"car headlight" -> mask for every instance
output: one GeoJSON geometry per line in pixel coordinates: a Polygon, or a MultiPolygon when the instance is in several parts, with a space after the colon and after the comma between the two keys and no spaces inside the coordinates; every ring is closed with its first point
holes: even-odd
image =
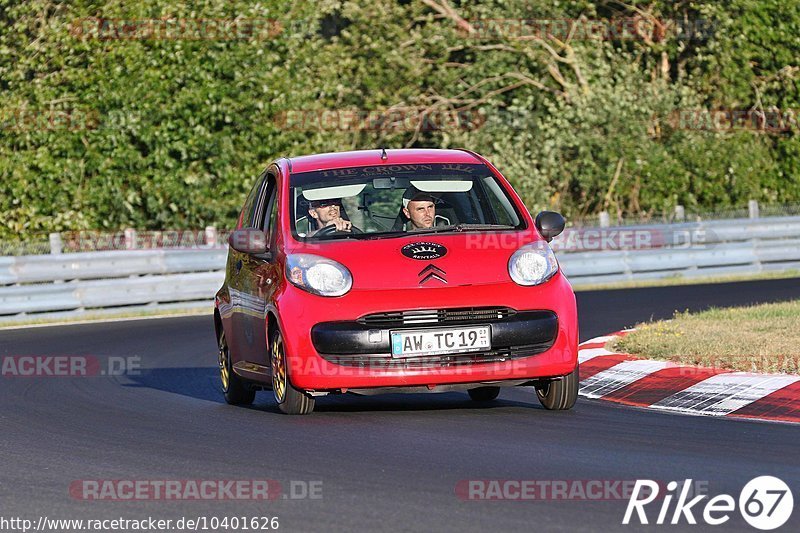
{"type": "Polygon", "coordinates": [[[297,287],[317,295],[330,297],[341,296],[347,293],[352,288],[352,276],[348,269],[334,260],[311,254],[289,254],[286,261],[286,275],[288,280],[297,287]]]}
{"type": "Polygon", "coordinates": [[[551,278],[558,270],[558,262],[550,246],[545,241],[538,241],[523,246],[512,255],[508,264],[509,273],[513,281],[520,285],[531,286],[543,283],[551,278]]]}

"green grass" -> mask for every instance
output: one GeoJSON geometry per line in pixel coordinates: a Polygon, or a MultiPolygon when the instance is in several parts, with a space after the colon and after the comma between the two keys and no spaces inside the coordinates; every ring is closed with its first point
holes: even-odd
{"type": "Polygon", "coordinates": [[[800,300],[733,308],[715,308],[699,313],[677,312],[672,320],[638,324],[635,331],[620,339],[610,342],[609,349],[653,359],[666,360],[679,363],[753,372],[799,374],[800,368],[800,300]]]}

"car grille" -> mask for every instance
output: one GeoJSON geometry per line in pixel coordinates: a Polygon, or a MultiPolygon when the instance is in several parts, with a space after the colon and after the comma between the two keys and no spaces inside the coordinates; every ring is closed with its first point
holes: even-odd
{"type": "Polygon", "coordinates": [[[453,324],[475,322],[490,322],[509,318],[517,314],[516,310],[505,307],[477,307],[471,308],[421,310],[389,312],[372,314],[361,317],[356,321],[360,324],[376,328],[397,327],[420,324],[453,324]]]}
{"type": "Polygon", "coordinates": [[[389,369],[437,368],[486,363],[497,363],[519,358],[532,356],[544,352],[552,346],[552,341],[547,343],[524,345],[477,353],[430,356],[407,358],[394,358],[382,354],[376,355],[355,355],[349,356],[321,355],[328,361],[335,364],[346,366],[380,370],[389,369]]]}

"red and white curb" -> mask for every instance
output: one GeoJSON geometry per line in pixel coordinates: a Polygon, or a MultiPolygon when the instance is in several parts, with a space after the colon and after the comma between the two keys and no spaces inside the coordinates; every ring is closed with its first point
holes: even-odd
{"type": "Polygon", "coordinates": [[[604,348],[608,341],[623,336],[633,330],[623,330],[610,335],[591,339],[579,345],[580,383],[579,394],[587,398],[600,399],[633,406],[697,415],[721,416],[800,423],[800,375],[750,373],[642,359],[633,355],[608,351],[604,348]]]}

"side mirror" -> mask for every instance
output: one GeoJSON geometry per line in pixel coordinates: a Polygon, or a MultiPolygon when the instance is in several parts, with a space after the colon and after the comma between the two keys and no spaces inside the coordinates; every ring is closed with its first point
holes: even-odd
{"type": "Polygon", "coordinates": [[[566,223],[564,218],[560,213],[549,211],[542,211],[535,217],[535,225],[539,232],[546,241],[550,242],[557,236],[563,232],[566,223]]]}
{"type": "Polygon", "coordinates": [[[260,230],[252,228],[242,228],[232,232],[228,240],[231,248],[240,252],[263,257],[260,258],[268,259],[268,247],[266,234],[260,230]]]}

